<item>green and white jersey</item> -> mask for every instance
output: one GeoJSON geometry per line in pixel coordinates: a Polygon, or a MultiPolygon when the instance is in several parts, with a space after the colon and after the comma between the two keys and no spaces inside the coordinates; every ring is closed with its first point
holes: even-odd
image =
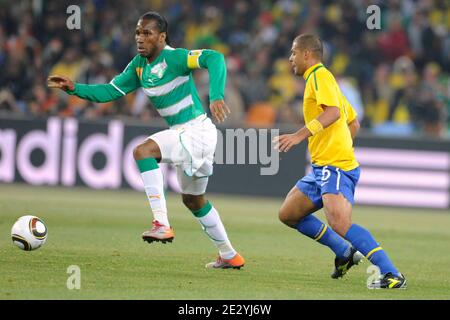
{"type": "Polygon", "coordinates": [[[200,68],[207,68],[210,76],[210,101],[224,99],[224,93],[226,77],[226,68],[223,54],[213,50],[189,50],[181,48],[176,49],[166,46],[155,60],[149,63],[146,58],[139,55],[135,56],[122,73],[113,78],[108,85],[88,85],[76,84],[75,90],[71,93],[92,101],[105,102],[119,98],[139,88],[143,90],[159,113],[170,126],[184,123],[205,113],[196,89],[192,76],[193,69],[200,68]]]}

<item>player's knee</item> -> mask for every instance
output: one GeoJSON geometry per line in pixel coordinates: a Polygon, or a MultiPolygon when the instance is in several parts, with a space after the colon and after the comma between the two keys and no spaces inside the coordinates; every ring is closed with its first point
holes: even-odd
{"type": "Polygon", "coordinates": [[[343,217],[341,217],[339,218],[329,222],[330,227],[337,233],[341,236],[344,237],[351,225],[351,221],[349,218],[343,217]]]}
{"type": "Polygon", "coordinates": [[[283,207],[279,209],[278,213],[278,217],[281,222],[285,224],[286,224],[286,223],[288,219],[287,220],[287,215],[286,211],[283,207]]]}
{"type": "Polygon", "coordinates": [[[133,156],[135,160],[140,160],[145,158],[145,146],[142,144],[141,144],[134,148],[133,152],[133,156]]]}
{"type": "Polygon", "coordinates": [[[284,207],[280,208],[278,215],[279,220],[286,225],[290,227],[295,227],[296,223],[297,222],[292,219],[292,215],[290,211],[284,207]]]}
{"type": "Polygon", "coordinates": [[[159,158],[160,156],[158,151],[159,151],[158,147],[156,143],[150,140],[148,140],[144,142],[135,147],[133,151],[133,155],[135,160],[139,160],[147,158],[159,158]]]}
{"type": "Polygon", "coordinates": [[[195,201],[191,195],[182,195],[182,199],[183,203],[187,208],[192,210],[192,209],[195,205],[195,201]]]}
{"type": "Polygon", "coordinates": [[[192,211],[199,210],[206,204],[206,200],[204,199],[203,195],[197,196],[198,195],[193,195],[183,194],[182,197],[183,204],[190,210],[192,211]]]}

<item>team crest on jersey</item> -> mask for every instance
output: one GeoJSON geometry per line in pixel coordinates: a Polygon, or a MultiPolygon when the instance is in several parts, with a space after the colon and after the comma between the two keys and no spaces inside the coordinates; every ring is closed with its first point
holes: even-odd
{"type": "Polygon", "coordinates": [[[158,78],[162,78],[164,74],[166,69],[167,69],[167,64],[165,60],[165,59],[160,63],[159,63],[152,67],[151,72],[151,74],[153,74],[157,76],[158,78]]]}

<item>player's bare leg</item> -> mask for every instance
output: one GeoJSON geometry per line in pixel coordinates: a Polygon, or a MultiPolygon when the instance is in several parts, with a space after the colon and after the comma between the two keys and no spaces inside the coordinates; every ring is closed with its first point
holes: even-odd
{"type": "Polygon", "coordinates": [[[217,247],[219,251],[219,255],[216,261],[207,264],[206,268],[216,268],[225,269],[230,268],[239,269],[244,266],[245,262],[243,258],[232,246],[229,240],[223,224],[217,211],[205,198],[204,194],[198,195],[182,194],[182,199],[184,204],[194,215],[202,226],[204,231],[217,247]]]}
{"type": "Polygon", "coordinates": [[[329,247],[336,255],[335,262],[335,268],[331,276],[336,279],[343,276],[353,265],[358,263],[362,259],[362,255],[352,247],[340,236],[314,216],[310,213],[317,211],[318,207],[295,185],[288,194],[279,212],[279,218],[282,222],[314,240],[329,247]]]}
{"type": "Polygon", "coordinates": [[[290,191],[286,197],[279,211],[279,220],[288,226],[292,228],[296,228],[297,224],[305,217],[314,212],[318,210],[311,200],[295,186],[290,190],[290,191]]]}
{"type": "Polygon", "coordinates": [[[352,214],[352,206],[348,200],[340,193],[338,194],[333,194],[329,193],[322,196],[324,207],[325,212],[328,223],[340,236],[344,237],[347,231],[348,231],[352,224],[351,218],[352,214]]]}
{"type": "Polygon", "coordinates": [[[380,268],[382,276],[379,280],[369,285],[369,289],[376,288],[385,288],[389,289],[396,288],[406,288],[406,280],[404,276],[398,272],[380,245],[375,240],[369,231],[356,224],[352,224],[352,204],[341,194],[330,194],[322,195],[326,216],[329,223],[332,227],[338,233],[352,243],[352,246],[365,255],[367,259],[380,268]]]}
{"type": "Polygon", "coordinates": [[[160,158],[161,160],[161,152],[157,143],[151,139],[147,139],[135,148],[133,154],[139,168],[144,185],[144,187],[154,218],[152,224],[152,228],[142,234],[143,240],[151,243],[155,241],[164,243],[173,241],[174,235],[173,229],[170,226],[167,215],[167,207],[164,192],[163,175],[157,163],[160,158]]]}

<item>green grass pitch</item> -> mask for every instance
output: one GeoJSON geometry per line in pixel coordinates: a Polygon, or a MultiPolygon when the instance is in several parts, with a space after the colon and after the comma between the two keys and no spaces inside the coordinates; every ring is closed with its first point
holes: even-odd
{"type": "Polygon", "coordinates": [[[144,194],[136,191],[95,191],[82,188],[33,187],[18,184],[14,185],[0,185],[0,299],[228,299],[450,299],[450,213],[444,211],[356,207],[353,213],[353,220],[371,231],[397,266],[407,277],[409,287],[405,290],[367,290],[366,285],[368,260],[352,269],[342,280],[330,279],[334,256],[328,249],[284,226],[278,221],[277,211],[283,199],[271,199],[210,195],[209,200],[218,208],[235,248],[246,258],[246,266],[241,270],[211,270],[203,268],[206,263],[215,259],[217,252],[190,212],[184,208],[178,195],[170,194],[168,198],[169,217],[175,231],[175,239],[172,244],[146,243],[141,240],[141,233],[150,226],[151,216],[144,194]],[[17,218],[26,214],[37,215],[45,221],[49,230],[47,244],[36,251],[24,252],[14,246],[10,238],[10,228],[17,218]],[[66,285],[69,275],[66,269],[71,265],[78,265],[81,271],[81,290],[69,290],[66,285]]]}

